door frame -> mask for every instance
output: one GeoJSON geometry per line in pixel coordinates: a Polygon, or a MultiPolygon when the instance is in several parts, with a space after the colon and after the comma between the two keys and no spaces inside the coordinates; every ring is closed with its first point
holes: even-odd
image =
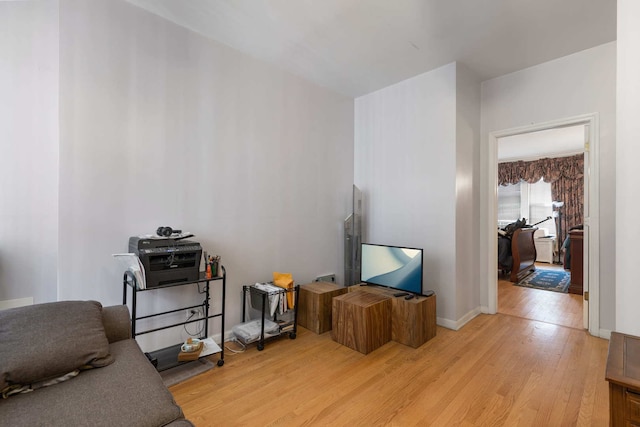
{"type": "Polygon", "coordinates": [[[484,228],[489,231],[487,235],[489,252],[488,257],[487,309],[487,313],[493,314],[497,312],[498,297],[497,290],[497,240],[491,230],[495,230],[497,222],[497,180],[498,158],[498,138],[569,126],[584,125],[588,139],[585,143],[586,160],[585,169],[584,228],[585,232],[584,277],[583,289],[589,293],[588,316],[588,330],[591,335],[600,336],[599,301],[600,288],[599,283],[599,145],[599,113],[592,113],[572,117],[497,131],[489,133],[488,142],[488,159],[487,168],[488,178],[485,192],[488,202],[488,212],[484,228]]]}

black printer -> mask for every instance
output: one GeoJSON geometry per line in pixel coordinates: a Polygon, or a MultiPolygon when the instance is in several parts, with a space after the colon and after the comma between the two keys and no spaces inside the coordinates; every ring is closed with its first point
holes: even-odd
{"type": "Polygon", "coordinates": [[[129,238],[129,252],[137,255],[145,268],[146,282],[146,289],[186,281],[195,281],[199,279],[200,260],[202,253],[202,246],[197,242],[193,241],[150,236],[135,236],[129,238]]]}

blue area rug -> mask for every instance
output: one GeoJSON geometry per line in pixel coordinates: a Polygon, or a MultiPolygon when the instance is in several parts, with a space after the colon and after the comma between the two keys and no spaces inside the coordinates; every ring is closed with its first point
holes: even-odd
{"type": "Polygon", "coordinates": [[[538,269],[514,285],[525,287],[558,292],[567,293],[570,283],[570,272],[559,270],[546,270],[538,269]]]}

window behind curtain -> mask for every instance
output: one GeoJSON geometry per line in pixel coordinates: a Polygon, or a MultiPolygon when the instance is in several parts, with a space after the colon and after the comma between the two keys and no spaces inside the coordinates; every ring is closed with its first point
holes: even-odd
{"type": "Polygon", "coordinates": [[[498,187],[498,227],[502,228],[520,218],[521,210],[521,183],[518,184],[498,187]]]}
{"type": "MultiPolygon", "coordinates": [[[[508,224],[513,222],[522,217],[527,218],[527,224],[533,224],[539,222],[552,215],[552,207],[551,184],[541,180],[533,184],[529,184],[523,181],[515,185],[503,186],[498,186],[498,226],[501,228],[508,224]]],[[[538,227],[548,229],[550,235],[556,235],[555,223],[553,219],[537,225],[538,227]]]]}

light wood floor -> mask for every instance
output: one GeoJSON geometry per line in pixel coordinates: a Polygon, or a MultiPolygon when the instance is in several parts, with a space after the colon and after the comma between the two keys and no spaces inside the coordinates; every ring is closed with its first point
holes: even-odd
{"type": "MultiPolygon", "coordinates": [[[[583,311],[582,296],[528,288],[517,286],[508,281],[508,277],[498,276],[498,312],[518,317],[535,320],[581,329],[583,328],[583,311]]],[[[537,264],[538,269],[562,269],[562,267],[548,264],[537,264]]]]}
{"type": "MultiPolygon", "coordinates": [[[[479,315],[457,332],[439,327],[436,337],[417,349],[390,342],[366,356],[332,341],[329,332],[319,336],[301,327],[295,341],[284,337],[268,342],[261,353],[252,345],[245,353],[234,355],[227,352],[224,365],[170,388],[187,417],[197,426],[322,426],[331,425],[376,426],[380,425],[401,426],[608,426],[608,387],[604,377],[608,341],[591,336],[582,329],[557,325],[544,321],[531,320],[519,315],[499,313],[495,315],[479,315]]],[[[512,306],[505,297],[501,305],[512,306]]]]}

